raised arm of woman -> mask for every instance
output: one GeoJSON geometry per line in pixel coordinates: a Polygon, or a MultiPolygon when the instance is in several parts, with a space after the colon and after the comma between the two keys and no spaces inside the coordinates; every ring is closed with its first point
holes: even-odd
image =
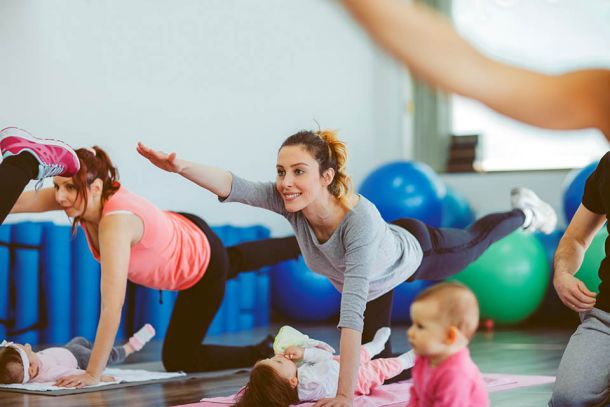
{"type": "Polygon", "coordinates": [[[103,218],[99,225],[99,238],[101,265],[101,309],[95,341],[89,364],[84,374],[68,376],[59,379],[56,385],[67,387],[82,387],[98,383],[106,366],[109,355],[113,346],[120,322],[122,309],[125,297],[131,246],[140,238],[143,226],[140,220],[134,215],[122,214],[114,214],[103,218]]]}
{"type": "Polygon", "coordinates": [[[481,54],[460,37],[448,20],[427,6],[413,2],[409,3],[402,0],[342,0],[343,4],[381,46],[411,70],[413,74],[434,86],[478,100],[498,112],[531,125],[554,129],[599,128],[610,140],[610,70],[604,69],[579,70],[559,75],[546,75],[495,61],[481,54]]]}
{"type": "Polygon", "coordinates": [[[178,173],[187,179],[222,198],[226,198],[230,193],[233,179],[232,175],[229,171],[222,169],[179,159],[176,157],[176,153],[166,153],[162,151],[157,151],[149,148],[138,142],[137,151],[154,165],[166,171],[178,173]]]}

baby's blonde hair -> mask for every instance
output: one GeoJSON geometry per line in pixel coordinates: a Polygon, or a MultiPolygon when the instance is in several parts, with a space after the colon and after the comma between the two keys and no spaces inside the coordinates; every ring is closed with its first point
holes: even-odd
{"type": "Polygon", "coordinates": [[[470,289],[461,283],[453,282],[443,282],[430,287],[421,292],[415,299],[414,303],[429,300],[436,301],[439,307],[439,318],[443,319],[449,326],[453,326],[460,330],[467,339],[470,340],[478,328],[479,318],[479,304],[475,295],[470,289]]]}

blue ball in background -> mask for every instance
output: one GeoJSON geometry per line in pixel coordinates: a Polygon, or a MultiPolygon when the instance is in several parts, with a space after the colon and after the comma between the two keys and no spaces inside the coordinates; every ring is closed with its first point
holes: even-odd
{"type": "Polygon", "coordinates": [[[401,284],[394,289],[394,295],[392,309],[392,322],[397,323],[411,323],[410,310],[411,305],[416,296],[422,291],[428,287],[436,283],[436,281],[420,280],[416,280],[411,282],[405,282],[401,284]]]}
{"type": "Polygon", "coordinates": [[[446,194],[442,202],[442,227],[453,228],[464,228],[474,222],[475,218],[475,214],[466,198],[451,187],[447,185],[446,190],[446,194]]]}
{"type": "Polygon", "coordinates": [[[540,232],[535,232],[534,235],[543,246],[545,250],[546,255],[549,265],[549,270],[553,270],[553,260],[555,253],[557,247],[566,230],[563,229],[558,229],[549,234],[545,234],[540,232]]]}
{"type": "Polygon", "coordinates": [[[575,169],[568,174],[564,183],[563,207],[566,223],[569,223],[581,203],[584,192],[584,189],[587,178],[592,174],[597,166],[598,162],[596,161],[581,169],[575,169]]]}
{"type": "Polygon", "coordinates": [[[305,322],[315,322],[324,321],[339,314],[341,295],[326,277],[309,270],[301,256],[298,260],[285,261],[273,267],[271,274],[271,294],[273,310],[290,320],[305,322]]]}
{"type": "Polygon", "coordinates": [[[446,190],[444,183],[430,167],[421,163],[409,161],[395,161],[381,166],[369,174],[362,183],[359,192],[373,203],[378,209],[385,220],[389,222],[402,218],[415,218],[429,225],[437,227],[441,226],[443,210],[442,203],[446,190]]]}

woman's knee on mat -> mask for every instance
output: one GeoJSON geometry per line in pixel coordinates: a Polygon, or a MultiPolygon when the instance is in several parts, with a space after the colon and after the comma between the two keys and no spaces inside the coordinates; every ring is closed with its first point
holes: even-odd
{"type": "Polygon", "coordinates": [[[162,357],[162,362],[164,367],[166,371],[171,372],[178,371],[191,372],[196,371],[195,366],[195,361],[193,356],[182,355],[171,352],[167,352],[164,350],[162,357]]]}

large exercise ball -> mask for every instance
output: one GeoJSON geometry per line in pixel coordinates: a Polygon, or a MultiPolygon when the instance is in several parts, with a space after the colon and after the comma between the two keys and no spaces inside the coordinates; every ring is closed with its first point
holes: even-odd
{"type": "Polygon", "coordinates": [[[594,171],[598,163],[596,161],[581,169],[575,169],[568,174],[564,182],[563,205],[564,215],[567,223],[569,223],[581,203],[584,192],[585,183],[587,179],[594,171]]]}
{"type": "Polygon", "coordinates": [[[599,285],[601,281],[598,274],[601,261],[605,258],[605,243],[608,233],[604,226],[595,236],[585,254],[583,261],[579,270],[575,275],[579,279],[584,282],[589,290],[595,292],[599,292],[599,285]]]}
{"type": "Polygon", "coordinates": [[[520,231],[516,231],[490,246],[482,256],[453,278],[463,283],[472,289],[476,295],[480,303],[482,319],[491,319],[498,324],[508,324],[520,322],[533,313],[540,304],[546,291],[549,277],[548,265],[545,250],[535,237],[520,231]]]}
{"type": "Polygon", "coordinates": [[[392,221],[401,218],[416,218],[427,224],[437,227],[441,225],[442,217],[442,201],[446,192],[445,185],[430,167],[424,164],[410,161],[396,161],[384,165],[376,169],[366,177],[360,188],[360,193],[376,205],[382,216],[387,221],[392,221]]]}
{"type": "Polygon", "coordinates": [[[474,222],[475,218],[475,214],[466,198],[451,187],[447,185],[446,190],[446,194],[442,202],[442,226],[449,228],[464,228],[474,222]]]}
{"type": "Polygon", "coordinates": [[[326,320],[339,314],[341,295],[326,277],[311,271],[306,265],[302,257],[297,260],[286,261],[273,267],[271,274],[271,284],[272,306],[274,310],[290,320],[314,322],[326,320]]]}
{"type": "Polygon", "coordinates": [[[436,281],[422,280],[416,280],[411,282],[405,282],[401,284],[394,289],[394,295],[392,309],[392,322],[407,323],[411,323],[410,312],[410,308],[413,301],[419,293],[428,287],[436,283],[436,281]]]}

